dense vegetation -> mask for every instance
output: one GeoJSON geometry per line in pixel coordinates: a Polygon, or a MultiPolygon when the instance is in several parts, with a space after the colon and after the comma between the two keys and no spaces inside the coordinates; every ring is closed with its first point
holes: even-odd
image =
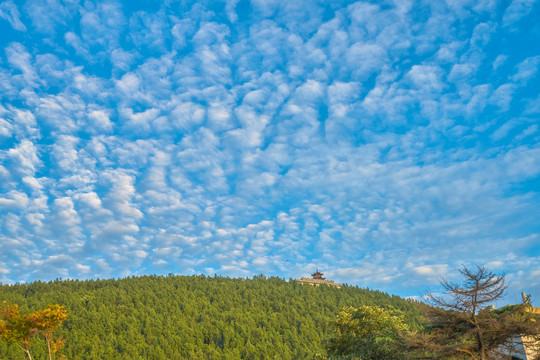
{"type": "Polygon", "coordinates": [[[520,359],[524,357],[523,345],[536,353],[535,360],[540,360],[540,320],[531,305],[530,296],[524,296],[523,303],[496,309],[491,306],[495,301],[500,300],[508,287],[504,275],[498,275],[484,267],[477,265],[469,268],[464,266],[458,270],[462,278],[461,282],[451,282],[444,279],[440,282],[446,295],[429,294],[431,306],[423,307],[426,321],[424,331],[410,334],[405,341],[409,349],[416,353],[418,359],[428,354],[430,358],[443,359],[470,359],[487,360],[520,359]]]}
{"type": "Polygon", "coordinates": [[[325,341],[325,345],[329,360],[339,359],[378,360],[401,360],[410,359],[403,335],[409,332],[409,327],[404,323],[401,315],[397,316],[392,314],[392,310],[386,310],[380,307],[364,305],[358,308],[349,307],[342,309],[333,322],[335,330],[331,337],[325,341]]]}
{"type": "Polygon", "coordinates": [[[324,341],[329,360],[398,360],[402,359],[497,360],[531,359],[540,360],[540,317],[531,305],[530,296],[523,295],[523,303],[496,309],[491,305],[497,300],[501,299],[508,286],[504,275],[498,275],[480,265],[472,267],[463,266],[458,270],[462,278],[461,282],[452,282],[442,279],[441,284],[446,294],[427,294],[431,304],[416,303],[422,309],[424,322],[420,332],[410,328],[404,321],[403,315],[377,306],[362,306],[358,308],[351,307],[342,309],[332,324],[335,329],[330,338],[324,341]]]}
{"type": "MultiPolygon", "coordinates": [[[[397,310],[403,314],[406,324],[418,328],[420,312],[415,305],[399,297],[380,292],[348,286],[339,289],[327,286],[313,287],[273,277],[256,276],[252,279],[235,279],[220,277],[190,276],[145,276],[115,280],[106,280],[38,282],[20,285],[0,285],[0,300],[18,304],[22,312],[34,311],[50,304],[62,304],[70,316],[56,332],[67,340],[63,352],[68,359],[265,359],[306,359],[323,352],[323,340],[329,336],[331,329],[329,325],[341,308],[350,306],[377,305],[383,308],[397,310]]],[[[0,342],[0,359],[25,359],[25,355],[15,346],[0,342]]],[[[33,352],[35,359],[46,358],[46,347],[36,343],[33,352]]]]}

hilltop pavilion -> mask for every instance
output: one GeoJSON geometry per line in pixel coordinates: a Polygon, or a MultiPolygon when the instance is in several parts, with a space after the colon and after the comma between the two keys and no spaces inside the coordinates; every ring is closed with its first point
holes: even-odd
{"type": "Polygon", "coordinates": [[[341,284],[336,283],[323,277],[324,274],[318,271],[318,268],[315,273],[311,274],[312,278],[303,277],[300,279],[295,279],[295,281],[297,281],[301,283],[302,284],[307,284],[313,286],[320,286],[321,284],[325,285],[332,286],[339,288],[341,287],[341,284]]]}

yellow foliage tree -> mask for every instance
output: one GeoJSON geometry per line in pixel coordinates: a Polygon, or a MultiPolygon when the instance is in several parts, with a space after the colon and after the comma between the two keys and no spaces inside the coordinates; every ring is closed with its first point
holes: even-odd
{"type": "Polygon", "coordinates": [[[20,349],[24,351],[30,360],[32,360],[30,349],[34,336],[41,335],[45,338],[48,348],[49,360],[53,360],[53,355],[63,346],[64,342],[62,338],[54,339],[53,332],[56,329],[66,320],[68,315],[66,310],[61,305],[48,305],[46,309],[36,311],[30,314],[25,315],[21,315],[17,304],[11,305],[4,301],[4,305],[0,310],[0,339],[7,342],[16,344],[20,349]]]}

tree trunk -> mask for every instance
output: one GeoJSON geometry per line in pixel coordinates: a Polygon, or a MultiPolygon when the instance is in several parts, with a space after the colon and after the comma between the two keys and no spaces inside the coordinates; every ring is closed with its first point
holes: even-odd
{"type": "Polygon", "coordinates": [[[49,360],[52,360],[52,356],[50,342],[48,338],[46,338],[48,348],[49,360]]]}
{"type": "Polygon", "coordinates": [[[485,352],[485,348],[480,330],[481,329],[477,329],[477,338],[479,346],[480,358],[482,360],[487,360],[487,358],[485,352]]]}
{"type": "MultiPolygon", "coordinates": [[[[475,294],[473,298],[472,307],[472,315],[473,323],[476,329],[476,332],[478,344],[478,348],[480,356],[480,360],[487,360],[485,352],[485,348],[482,335],[482,331],[478,323],[477,316],[476,318],[477,302],[477,295],[475,294]]],[[[478,286],[478,281],[476,284],[477,288],[478,286]]]]}
{"type": "Polygon", "coordinates": [[[32,359],[29,349],[25,347],[23,347],[17,343],[16,345],[26,353],[29,359],[29,360],[33,360],[32,359]]]}

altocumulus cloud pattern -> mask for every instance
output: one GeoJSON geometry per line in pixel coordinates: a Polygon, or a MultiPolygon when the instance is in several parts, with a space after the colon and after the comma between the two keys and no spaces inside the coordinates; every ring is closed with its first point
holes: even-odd
{"type": "Polygon", "coordinates": [[[97,278],[166,273],[247,276],[261,273],[294,278],[319,268],[336,281],[384,290],[401,295],[417,295],[462,264],[485,264],[495,271],[507,271],[513,292],[524,290],[540,299],[540,77],[540,2],[534,0],[378,1],[366,2],[314,0],[132,1],[27,0],[0,3],[0,282],[7,283],[64,278],[97,278]]]}

